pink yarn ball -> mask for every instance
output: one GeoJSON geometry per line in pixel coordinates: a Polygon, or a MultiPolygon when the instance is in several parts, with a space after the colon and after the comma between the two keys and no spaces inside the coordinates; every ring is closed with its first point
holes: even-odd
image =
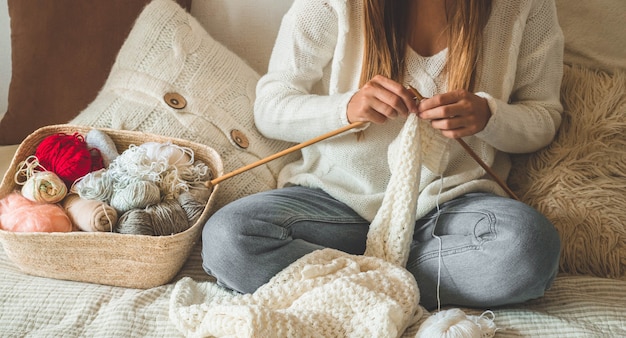
{"type": "Polygon", "coordinates": [[[55,204],[39,203],[31,201],[21,195],[20,193],[14,192],[0,200],[0,228],[10,231],[19,232],[67,232],[72,231],[72,224],[68,216],[59,205],[55,204]]]}

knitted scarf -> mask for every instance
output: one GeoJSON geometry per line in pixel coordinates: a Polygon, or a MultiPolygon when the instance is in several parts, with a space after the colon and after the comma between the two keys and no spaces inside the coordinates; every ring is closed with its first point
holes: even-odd
{"type": "Polygon", "coordinates": [[[211,283],[199,284],[188,278],[181,279],[174,288],[170,305],[170,318],[181,332],[191,337],[400,337],[410,325],[417,322],[424,313],[419,304],[419,290],[414,278],[405,268],[414,227],[421,166],[418,118],[413,113],[407,120],[397,139],[389,147],[389,162],[392,174],[382,205],[370,227],[365,255],[351,255],[332,249],[318,250],[303,257],[286,268],[252,294],[234,295],[218,290],[216,285],[211,283]]]}

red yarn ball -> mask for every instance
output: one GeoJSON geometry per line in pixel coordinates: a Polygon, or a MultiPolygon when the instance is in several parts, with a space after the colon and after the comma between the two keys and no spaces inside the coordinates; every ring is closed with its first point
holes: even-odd
{"type": "Polygon", "coordinates": [[[35,154],[40,164],[45,170],[53,172],[63,180],[68,188],[78,179],[86,175],[92,171],[98,170],[103,168],[99,152],[91,152],[86,143],[82,135],[77,133],[70,135],[61,133],[51,135],[43,139],[37,148],[35,154]]]}

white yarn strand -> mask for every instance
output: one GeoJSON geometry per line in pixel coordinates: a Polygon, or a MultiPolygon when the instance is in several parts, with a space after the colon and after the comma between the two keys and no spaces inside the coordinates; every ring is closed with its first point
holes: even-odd
{"type": "MultiPolygon", "coordinates": [[[[389,162],[392,174],[382,204],[371,225],[368,233],[366,255],[378,257],[395,264],[405,266],[407,261],[416,219],[417,202],[421,170],[421,149],[419,129],[419,119],[412,113],[407,120],[397,140],[390,145],[389,156],[389,162]]],[[[495,336],[496,327],[493,318],[486,318],[485,313],[478,317],[465,314],[462,310],[457,308],[441,311],[440,284],[442,261],[442,239],[434,233],[438,223],[441,210],[437,196],[437,217],[431,235],[439,240],[437,293],[438,311],[420,326],[415,337],[432,337],[463,338],[467,337],[488,338],[495,336]]],[[[440,179],[441,184],[439,196],[443,187],[443,175],[440,179]]]]}
{"type": "Polygon", "coordinates": [[[415,338],[428,338],[432,337],[453,338],[490,338],[494,336],[497,329],[494,322],[495,316],[492,311],[486,311],[479,316],[474,316],[468,315],[460,309],[456,308],[441,311],[441,299],[440,292],[441,282],[443,239],[435,233],[441,214],[440,202],[439,199],[443,189],[443,182],[444,178],[442,174],[440,177],[440,187],[437,195],[436,204],[436,215],[433,227],[430,235],[438,240],[438,266],[436,291],[437,303],[437,309],[435,313],[421,324],[415,338]],[[492,318],[487,318],[488,313],[492,318]]]}
{"type": "Polygon", "coordinates": [[[441,213],[439,200],[443,187],[443,175],[440,178],[440,188],[437,197],[436,204],[437,214],[435,219],[435,223],[432,230],[431,236],[437,239],[439,244],[438,251],[438,265],[437,286],[436,290],[437,294],[437,311],[441,311],[441,304],[440,289],[441,279],[442,257],[442,252],[443,242],[441,238],[435,233],[439,220],[441,213]]]}

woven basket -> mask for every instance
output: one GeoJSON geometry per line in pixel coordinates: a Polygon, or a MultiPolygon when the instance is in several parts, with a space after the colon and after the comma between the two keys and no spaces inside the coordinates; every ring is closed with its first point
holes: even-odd
{"type": "MultiPolygon", "coordinates": [[[[172,280],[182,267],[200,236],[202,226],[211,213],[219,185],[216,185],[198,221],[186,231],[168,236],[152,236],[99,232],[36,233],[13,232],[0,230],[0,241],[10,260],[24,272],[33,275],[58,279],[70,280],[116,286],[145,289],[165,284],[172,280]]],[[[101,129],[111,137],[120,153],[132,144],[138,145],[150,141],[163,143],[168,142],[193,149],[196,158],[207,164],[215,177],[223,175],[223,166],[220,156],[212,148],[189,141],[139,132],[107,129],[101,129]]],[[[38,129],[26,138],[20,145],[0,186],[0,199],[20,188],[13,180],[18,164],[34,153],[39,143],[47,136],[58,133],[72,134],[78,132],[84,135],[92,128],[88,127],[62,125],[54,125],[38,129]]]]}

